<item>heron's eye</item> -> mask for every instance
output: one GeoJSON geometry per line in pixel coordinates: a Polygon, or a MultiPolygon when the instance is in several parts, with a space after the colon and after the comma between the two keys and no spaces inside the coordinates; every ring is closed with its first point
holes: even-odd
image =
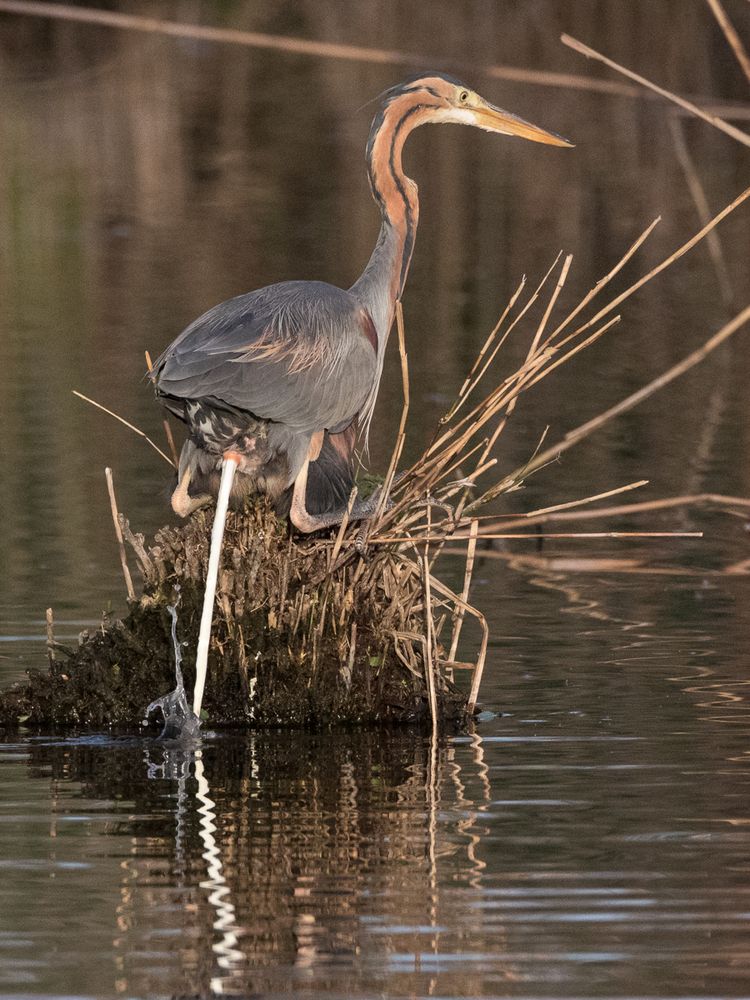
{"type": "Polygon", "coordinates": [[[469,92],[465,90],[459,94],[459,100],[461,103],[465,103],[468,101],[469,97],[469,92]]]}

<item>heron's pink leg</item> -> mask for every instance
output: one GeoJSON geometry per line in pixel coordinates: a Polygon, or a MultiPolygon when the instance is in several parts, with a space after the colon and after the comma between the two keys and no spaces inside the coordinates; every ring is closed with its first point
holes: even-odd
{"type": "Polygon", "coordinates": [[[309,533],[323,527],[314,516],[309,514],[306,508],[306,493],[309,463],[311,459],[307,458],[304,463],[294,483],[290,513],[290,519],[293,525],[300,531],[304,533],[309,533]]]}
{"type": "Polygon", "coordinates": [[[324,432],[316,432],[311,440],[307,457],[294,483],[290,514],[290,519],[295,527],[303,533],[309,533],[340,522],[343,515],[334,514],[333,519],[312,515],[306,509],[306,494],[309,464],[317,459],[323,446],[324,432]]]}
{"type": "Polygon", "coordinates": [[[191,471],[188,467],[183,475],[171,497],[171,505],[176,514],[182,518],[186,518],[191,515],[194,511],[210,503],[212,498],[209,494],[203,494],[196,497],[190,497],[188,490],[191,475],[191,471]]]}

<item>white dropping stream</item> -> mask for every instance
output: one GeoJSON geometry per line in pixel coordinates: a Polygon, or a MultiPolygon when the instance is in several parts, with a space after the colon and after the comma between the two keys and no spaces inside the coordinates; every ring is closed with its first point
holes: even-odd
{"type": "Polygon", "coordinates": [[[175,659],[176,686],[173,691],[153,701],[146,709],[144,725],[148,723],[150,715],[158,710],[163,714],[164,726],[160,739],[184,744],[193,742],[199,735],[201,710],[207,671],[207,663],[220,557],[229,498],[237,463],[233,458],[226,458],[223,463],[220,485],[211,537],[210,549],[196,660],[196,675],[192,711],[188,705],[181,668],[182,650],[176,635],[178,595],[173,606],[168,607],[172,620],[172,636],[175,659]]]}
{"type": "Polygon", "coordinates": [[[201,710],[207,671],[207,663],[219,565],[229,498],[235,473],[238,463],[234,458],[224,458],[220,484],[211,536],[210,550],[196,660],[196,677],[193,698],[193,712],[196,718],[200,719],[201,710]]]}
{"type": "Polygon", "coordinates": [[[172,620],[171,631],[175,662],[175,689],[167,694],[156,699],[146,708],[143,724],[147,725],[151,715],[158,710],[162,713],[164,724],[160,740],[185,744],[191,743],[199,734],[200,722],[188,705],[181,668],[182,656],[182,647],[177,637],[177,610],[180,600],[179,585],[177,585],[174,605],[167,606],[172,620]]]}

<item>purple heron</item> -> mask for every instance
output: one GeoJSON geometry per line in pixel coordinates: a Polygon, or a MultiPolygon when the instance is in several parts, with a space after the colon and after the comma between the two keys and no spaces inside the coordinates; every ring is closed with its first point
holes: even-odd
{"type": "MultiPolygon", "coordinates": [[[[492,105],[458,80],[443,73],[431,72],[413,76],[385,92],[371,128],[366,153],[371,191],[383,217],[378,239],[362,274],[347,291],[319,281],[286,281],[244,294],[213,307],[187,327],[157,360],[150,374],[161,402],[188,426],[188,436],[180,455],[177,486],[171,500],[175,512],[184,518],[218,494],[199,643],[194,709],[198,716],[202,699],[216,575],[227,503],[253,493],[266,493],[303,533],[340,523],[354,483],[354,446],[358,435],[367,434],[377,396],[386,345],[411,262],[419,212],[417,185],[402,172],[402,149],[412,130],[427,123],[457,123],[556,146],[571,146],[566,140],[492,105]]],[[[351,519],[362,519],[374,513],[373,498],[354,502],[351,519]]]]}
{"type": "MultiPolygon", "coordinates": [[[[172,507],[183,518],[216,496],[224,456],[233,456],[238,468],[231,492],[235,501],[250,493],[264,492],[274,501],[290,501],[290,519],[298,531],[309,532],[339,523],[354,483],[354,441],[368,429],[378,391],[385,348],[412,257],[419,210],[417,187],[403,172],[401,159],[404,142],[412,130],[425,123],[458,123],[558,146],[570,146],[567,141],[490,104],[456,79],[441,73],[429,73],[410,78],[386,92],[371,128],[366,155],[371,188],[383,218],[377,243],[362,274],[347,291],[319,281],[285,281],[221,302],[190,324],[157,360],[151,373],[159,400],[188,426],[188,437],[182,450],[172,507]]],[[[371,514],[371,504],[361,500],[352,511],[353,519],[371,514]]]]}

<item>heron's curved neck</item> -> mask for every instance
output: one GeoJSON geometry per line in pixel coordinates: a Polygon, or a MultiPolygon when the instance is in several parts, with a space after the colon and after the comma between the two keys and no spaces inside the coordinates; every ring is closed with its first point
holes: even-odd
{"type": "Polygon", "coordinates": [[[392,325],[396,302],[400,299],[411,259],[419,212],[417,186],[403,173],[401,156],[404,142],[409,133],[426,119],[429,110],[418,95],[406,92],[385,105],[373,122],[367,147],[367,161],[371,188],[382,215],[381,228],[376,245],[362,275],[350,289],[368,309],[376,328],[381,356],[392,325]]]}

